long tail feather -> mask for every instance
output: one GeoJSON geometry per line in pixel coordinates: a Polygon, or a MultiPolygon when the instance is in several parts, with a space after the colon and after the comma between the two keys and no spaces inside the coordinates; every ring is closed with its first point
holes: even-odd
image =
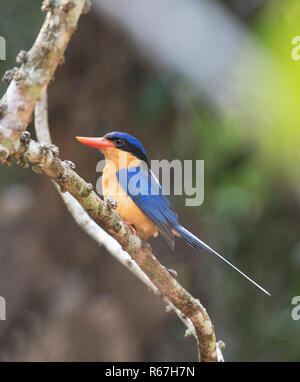
{"type": "Polygon", "coordinates": [[[253,284],[265,293],[270,296],[272,295],[240,270],[232,264],[226,259],[198,238],[183,227],[179,225],[173,227],[180,235],[183,239],[187,241],[189,244],[195,248],[199,249],[199,248],[216,255],[238,272],[251,282],[253,284]]]}

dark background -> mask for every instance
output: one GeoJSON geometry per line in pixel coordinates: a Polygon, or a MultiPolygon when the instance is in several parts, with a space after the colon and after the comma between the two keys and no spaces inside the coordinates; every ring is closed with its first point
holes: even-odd
{"type": "MultiPolygon", "coordinates": [[[[61,158],[75,161],[78,173],[87,181],[95,184],[97,179],[96,164],[101,157],[96,151],[86,149],[73,138],[77,135],[93,136],[116,130],[129,132],[141,140],[152,159],[203,159],[205,163],[205,202],[199,207],[184,207],[184,196],[172,198],[183,225],[192,231],[271,292],[273,297],[266,296],[216,258],[196,252],[177,239],[175,253],[171,251],[161,238],[150,240],[153,251],[163,264],[177,271],[179,282],[204,304],[213,322],[217,337],[228,344],[223,356],[229,361],[300,361],[300,322],[291,319],[292,297],[300,294],[299,266],[300,260],[299,219],[300,215],[299,176],[299,62],[291,61],[291,36],[300,35],[299,23],[300,9],[296,1],[223,1],[226,10],[256,38],[271,57],[269,65],[280,65],[284,90],[278,77],[269,83],[257,78],[255,72],[250,80],[258,90],[253,99],[259,98],[261,87],[268,89],[268,104],[260,103],[268,128],[256,121],[256,104],[248,104],[251,116],[251,130],[244,125],[237,109],[228,116],[203,95],[190,97],[192,90],[178,72],[171,76],[150,55],[144,55],[133,41],[116,22],[94,10],[83,16],[67,50],[65,65],[59,67],[49,88],[49,118],[53,142],[59,146],[61,158]],[[267,121],[274,112],[282,117],[273,125],[267,121]],[[181,85],[183,90],[179,99],[175,90],[181,85]],[[291,104],[295,107],[290,110],[283,107],[291,104]]],[[[198,358],[194,340],[184,338],[184,327],[175,315],[165,313],[165,305],[127,270],[94,242],[76,225],[48,178],[14,166],[0,169],[0,294],[7,300],[7,321],[0,321],[0,361],[193,361],[198,358]]],[[[7,61],[0,61],[0,73],[14,66],[17,52],[30,49],[45,17],[40,11],[41,0],[0,1],[0,34],[7,39],[7,61]]],[[[1,83],[0,90],[4,93],[6,85],[1,83]]],[[[238,83],[243,91],[247,84],[238,83]]],[[[198,36],[185,36],[191,41],[198,36]]]]}

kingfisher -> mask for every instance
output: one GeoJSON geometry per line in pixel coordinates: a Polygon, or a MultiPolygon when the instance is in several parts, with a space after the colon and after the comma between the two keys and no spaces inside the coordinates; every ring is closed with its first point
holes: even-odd
{"type": "Polygon", "coordinates": [[[111,197],[118,202],[116,212],[142,240],[146,240],[151,236],[156,237],[159,232],[173,250],[175,245],[174,236],[179,236],[196,249],[216,255],[237,271],[266,294],[271,294],[263,288],[208,245],[186,229],[179,223],[177,215],[171,203],[165,194],[159,182],[151,170],[148,156],[142,145],[136,138],[125,132],[111,132],[101,137],[75,137],[78,141],[86,145],[99,150],[104,154],[105,160],[105,166],[103,170],[102,181],[102,190],[104,198],[111,197]]]}

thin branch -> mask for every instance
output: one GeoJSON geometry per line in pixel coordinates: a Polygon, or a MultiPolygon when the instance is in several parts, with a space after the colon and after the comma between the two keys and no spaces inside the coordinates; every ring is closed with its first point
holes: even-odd
{"type": "Polygon", "coordinates": [[[43,92],[41,96],[37,101],[34,110],[34,121],[35,131],[37,139],[40,144],[52,144],[52,142],[49,128],[48,115],[48,102],[47,87],[43,92]]]}
{"type": "Polygon", "coordinates": [[[222,352],[223,351],[221,350],[226,348],[226,344],[222,341],[221,340],[216,343],[217,354],[218,362],[225,362],[224,357],[222,352]]]}

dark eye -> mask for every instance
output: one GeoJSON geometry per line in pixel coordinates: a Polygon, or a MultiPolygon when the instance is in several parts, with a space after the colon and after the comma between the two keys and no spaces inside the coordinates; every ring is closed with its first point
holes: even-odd
{"type": "Polygon", "coordinates": [[[118,147],[120,147],[124,145],[125,144],[125,140],[123,139],[116,139],[115,142],[118,147]]]}

